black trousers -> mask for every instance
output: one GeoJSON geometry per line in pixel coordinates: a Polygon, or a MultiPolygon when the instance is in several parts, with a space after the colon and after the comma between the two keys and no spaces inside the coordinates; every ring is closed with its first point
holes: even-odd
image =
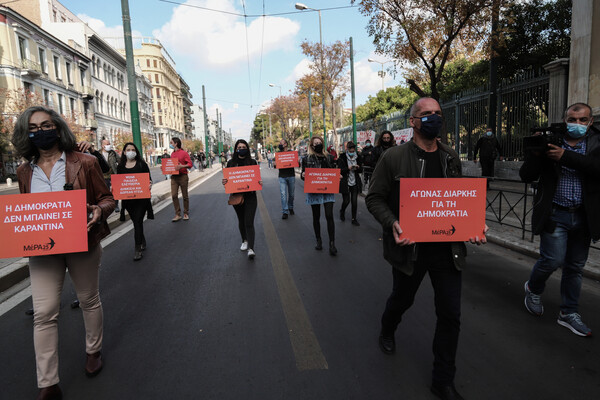
{"type": "MultiPolygon", "coordinates": [[[[325,218],[326,218],[329,241],[335,241],[335,226],[333,216],[333,202],[327,202],[323,204],[325,212],[325,218]]],[[[316,239],[321,239],[320,226],[320,203],[311,205],[313,220],[313,227],[316,239]]]]}
{"type": "Polygon", "coordinates": [[[358,188],[358,184],[353,186],[348,186],[348,193],[342,193],[342,197],[343,199],[341,207],[341,213],[343,214],[351,201],[351,207],[352,219],[356,219],[357,213],[357,206],[358,188]]]}
{"type": "Polygon", "coordinates": [[[248,249],[254,249],[255,235],[254,220],[257,207],[257,198],[256,193],[249,193],[244,196],[244,203],[237,206],[233,206],[238,218],[238,227],[243,241],[248,241],[248,249]]]}
{"type": "Polygon", "coordinates": [[[482,171],[482,176],[487,177],[494,177],[494,158],[481,158],[480,160],[482,171]]]}
{"type": "Polygon", "coordinates": [[[386,335],[393,335],[405,311],[411,307],[418,289],[426,273],[428,272],[434,290],[437,321],[433,343],[434,363],[432,378],[433,383],[444,385],[452,384],[456,373],[455,361],[460,328],[461,298],[461,272],[455,269],[452,260],[438,262],[434,265],[423,263],[417,261],[413,274],[409,276],[398,270],[393,269],[393,290],[387,301],[385,310],[382,317],[382,333],[386,335]]]}
{"type": "Polygon", "coordinates": [[[145,214],[147,205],[145,200],[123,200],[123,206],[127,211],[132,221],[134,228],[134,235],[135,243],[136,247],[145,244],[145,239],[143,231],[143,221],[145,214]]]}

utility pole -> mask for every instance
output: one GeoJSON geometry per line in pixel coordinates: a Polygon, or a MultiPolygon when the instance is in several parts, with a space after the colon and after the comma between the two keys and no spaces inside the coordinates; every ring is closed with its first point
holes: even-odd
{"type": "Polygon", "coordinates": [[[205,87],[206,86],[202,85],[203,107],[204,122],[205,142],[205,154],[207,161],[207,165],[210,165],[209,146],[209,141],[208,122],[208,118],[206,110],[206,104],[205,87]]]}
{"type": "Polygon", "coordinates": [[[350,37],[350,57],[351,79],[351,89],[352,111],[352,117],[353,137],[353,141],[356,146],[357,140],[356,117],[355,94],[354,68],[353,45],[353,39],[354,38],[350,37]]]}
{"type": "Polygon", "coordinates": [[[130,103],[130,110],[133,141],[140,153],[144,154],[144,150],[142,144],[140,129],[138,101],[137,89],[135,73],[135,67],[132,40],[130,17],[128,0],[121,0],[123,26],[126,55],[126,63],[128,83],[128,88],[130,103]]]}
{"type": "MultiPolygon", "coordinates": [[[[498,82],[497,76],[498,64],[497,49],[498,51],[498,25],[500,9],[500,0],[494,0],[492,5],[491,38],[489,81],[490,85],[490,91],[488,105],[488,128],[491,128],[495,133],[496,131],[497,92],[498,82]]],[[[501,132],[497,132],[499,136],[501,132]]]]}
{"type": "Polygon", "coordinates": [[[219,118],[219,111],[220,110],[216,109],[216,131],[218,148],[219,157],[222,151],[222,145],[220,129],[219,118]]]}

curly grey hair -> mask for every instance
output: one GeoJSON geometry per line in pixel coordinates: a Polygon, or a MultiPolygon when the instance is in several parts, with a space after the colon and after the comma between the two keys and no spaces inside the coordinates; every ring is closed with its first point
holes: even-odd
{"type": "Polygon", "coordinates": [[[30,161],[39,156],[39,152],[36,146],[33,145],[29,138],[29,122],[33,114],[37,112],[43,112],[49,115],[53,123],[56,127],[59,138],[59,149],[62,151],[70,151],[76,148],[77,142],[74,135],[63,118],[54,110],[44,106],[33,106],[26,109],[18,118],[13,133],[11,141],[18,155],[30,161]]]}

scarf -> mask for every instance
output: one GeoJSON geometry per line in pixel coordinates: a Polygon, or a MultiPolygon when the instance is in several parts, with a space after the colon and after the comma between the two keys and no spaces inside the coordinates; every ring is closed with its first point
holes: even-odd
{"type": "Polygon", "coordinates": [[[352,169],[352,167],[357,165],[357,156],[356,152],[355,155],[351,157],[348,153],[346,153],[348,168],[349,168],[348,181],[348,186],[355,186],[356,184],[356,180],[355,173],[352,169]]]}

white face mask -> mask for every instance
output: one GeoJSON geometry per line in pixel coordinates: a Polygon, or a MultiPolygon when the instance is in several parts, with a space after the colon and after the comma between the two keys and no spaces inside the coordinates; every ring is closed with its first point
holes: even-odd
{"type": "Polygon", "coordinates": [[[136,156],[136,152],[134,151],[127,151],[125,154],[128,160],[134,160],[136,156]]]}
{"type": "Polygon", "coordinates": [[[107,151],[107,152],[112,150],[112,146],[110,145],[105,145],[103,146],[105,151],[107,151]]]}

